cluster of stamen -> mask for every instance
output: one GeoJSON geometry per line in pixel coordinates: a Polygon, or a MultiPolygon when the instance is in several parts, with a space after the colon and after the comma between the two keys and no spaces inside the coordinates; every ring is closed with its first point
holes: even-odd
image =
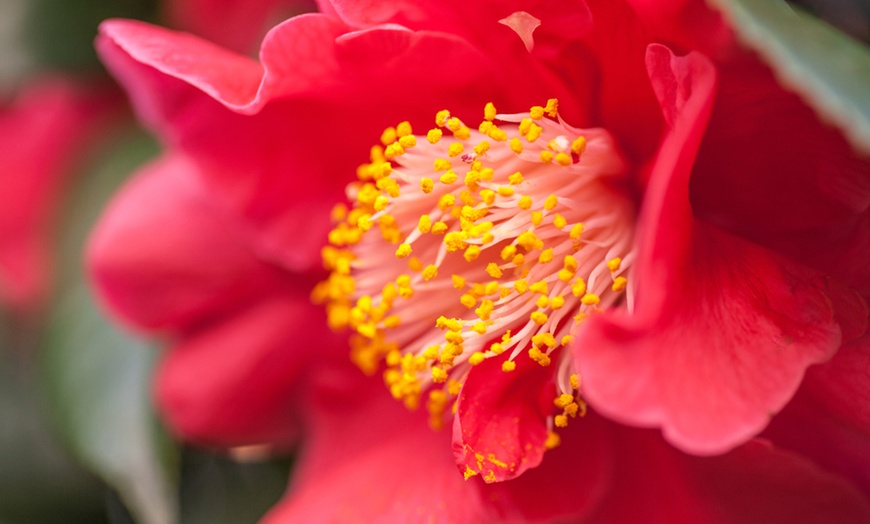
{"type": "Polygon", "coordinates": [[[553,366],[557,393],[547,447],[558,446],[559,437],[552,428],[566,426],[570,417],[582,416],[587,408],[580,395],[580,383],[569,354],[577,324],[625,297],[630,307],[632,288],[628,286],[633,220],[631,204],[607,181],[624,169],[610,136],[603,129],[576,130],[559,118],[556,99],[525,114],[497,115],[492,103],[485,106],[483,123],[473,130],[447,111],[439,111],[427,136],[415,136],[408,121],[383,131],[380,144],[371,149],[371,161],[358,169],[358,181],[347,187],[352,206],[338,205],[333,211],[334,228],[322,256],[331,276],[314,290],[314,299],[327,305],[329,324],[336,330],[351,328],[351,358],[368,375],[381,371],[391,394],[411,409],[418,408],[425,394],[432,427],[442,426],[470,369],[490,359],[498,359],[503,373],[515,372],[518,358],[528,358],[542,366],[553,366]]]}

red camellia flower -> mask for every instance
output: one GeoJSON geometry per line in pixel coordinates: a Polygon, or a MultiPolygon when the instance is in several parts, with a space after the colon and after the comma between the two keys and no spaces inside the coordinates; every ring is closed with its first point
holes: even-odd
{"type": "Polygon", "coordinates": [[[551,520],[630,521],[860,521],[870,516],[868,342],[870,164],[794,94],[783,88],[759,58],[737,45],[727,25],[698,2],[595,2],[377,3],[334,0],[271,29],[255,62],[196,38],[136,22],[111,20],[103,25],[97,47],[147,123],[166,141],[166,155],[145,169],[116,197],[94,234],[89,251],[90,273],[108,308],[134,327],[164,334],[173,342],[157,376],[157,400],[173,427],[185,438],[213,444],[286,446],[304,429],[307,435],[291,491],[267,521],[441,520],[454,522],[551,520]],[[348,345],[325,327],[350,331],[350,359],[367,375],[381,375],[390,395],[372,390],[379,380],[350,372],[343,363],[348,345]]]}
{"type": "Polygon", "coordinates": [[[4,183],[4,202],[0,209],[0,296],[4,304],[19,312],[32,312],[47,298],[51,277],[50,251],[52,227],[60,201],[69,180],[88,152],[88,147],[106,127],[112,115],[118,113],[121,97],[107,85],[89,84],[60,76],[46,76],[34,79],[18,88],[14,98],[0,109],[0,139],[6,146],[0,165],[0,175],[4,183]]]}

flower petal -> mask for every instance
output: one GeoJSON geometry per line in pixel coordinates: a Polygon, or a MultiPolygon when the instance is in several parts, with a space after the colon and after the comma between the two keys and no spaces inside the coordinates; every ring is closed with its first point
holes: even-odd
{"type": "Polygon", "coordinates": [[[652,80],[661,99],[666,120],[673,126],[653,170],[640,224],[636,281],[638,286],[635,312],[596,316],[583,327],[576,348],[578,368],[584,378],[584,393],[594,408],[618,421],[643,426],[661,426],[667,439],[684,451],[700,454],[723,453],[758,433],[795,393],[807,366],[830,358],[842,340],[823,276],[693,219],[688,198],[688,178],[713,100],[714,73],[710,64],[698,54],[677,59],[665,47],[651,46],[648,58],[652,80]]]}
{"type": "Polygon", "coordinates": [[[261,444],[286,445],[297,435],[295,392],[299,387],[301,373],[308,366],[315,354],[338,352],[344,341],[327,330],[323,311],[309,303],[306,295],[291,295],[257,304],[203,328],[172,347],[161,362],[155,385],[158,405],[174,431],[187,440],[211,445],[230,446],[261,444]]]}
{"type": "Polygon", "coordinates": [[[211,315],[240,307],[247,301],[295,285],[290,278],[256,259],[251,253],[238,226],[211,204],[208,195],[195,176],[196,166],[183,156],[176,155],[163,158],[142,169],[115,197],[92,233],[87,250],[88,270],[104,304],[124,321],[142,329],[180,331],[211,315]]]}
{"type": "Polygon", "coordinates": [[[0,159],[0,179],[3,185],[4,200],[0,210],[0,296],[6,304],[23,311],[37,307],[45,298],[49,289],[50,273],[50,232],[62,192],[68,180],[75,172],[76,163],[82,160],[93,144],[88,144],[109,122],[108,117],[120,108],[120,94],[104,86],[86,86],[65,78],[45,77],[23,85],[15,99],[0,109],[0,143],[6,144],[0,159]]]}
{"type": "Polygon", "coordinates": [[[453,446],[456,462],[461,472],[469,470],[480,474],[486,482],[503,481],[517,477],[527,470],[540,464],[545,452],[545,442],[548,434],[546,420],[553,408],[552,401],[555,397],[551,370],[542,366],[521,355],[516,361],[516,369],[508,374],[501,370],[501,359],[489,359],[471,369],[459,395],[453,427],[453,446]]]}

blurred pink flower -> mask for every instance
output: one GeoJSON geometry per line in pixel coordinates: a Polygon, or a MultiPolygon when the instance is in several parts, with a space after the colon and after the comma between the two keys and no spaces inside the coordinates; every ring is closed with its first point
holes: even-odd
{"type": "MultiPolygon", "coordinates": [[[[370,520],[431,516],[452,521],[535,520],[586,516],[608,522],[652,516],[685,521],[856,519],[867,518],[868,379],[848,370],[867,359],[868,238],[868,163],[796,96],[778,85],[769,69],[735,44],[728,28],[699,2],[623,2],[377,3],[334,0],[317,13],[292,18],[268,32],[257,62],[186,35],[131,21],[106,21],[97,44],[105,61],[130,94],[140,115],[166,142],[166,155],[141,171],[118,195],[95,232],[89,250],[90,273],[108,308],[130,325],[167,336],[172,345],[157,375],[157,398],[171,425],[186,438],[214,445],[291,444],[304,417],[312,432],[290,495],[271,519],[370,520]],[[510,355],[514,370],[507,374],[499,352],[462,353],[435,373],[430,361],[414,371],[422,395],[433,382],[461,385],[452,441],[460,471],[481,476],[465,483],[455,471],[446,433],[430,433],[419,416],[385,406],[369,384],[342,369],[342,339],[328,332],[323,314],[307,302],[309,289],[324,276],[318,265],[331,211],[382,129],[406,120],[413,130],[430,129],[435,112],[448,107],[461,123],[476,124],[485,102],[515,113],[552,98],[559,99],[558,116],[578,129],[602,128],[616,140],[608,153],[621,166],[619,192],[630,204],[631,228],[615,230],[632,246],[611,269],[611,252],[595,261],[613,285],[625,270],[628,301],[614,297],[603,312],[592,298],[577,307],[590,312],[563,347],[537,344],[538,353],[510,355]],[[561,380],[552,370],[563,371],[561,391],[593,412],[562,429],[552,397],[561,380]],[[805,454],[804,459],[755,440],[774,416],[767,436],[778,444],[805,454]],[[671,449],[654,432],[615,425],[660,428],[671,449]],[[569,373],[582,376],[582,387],[566,386],[569,373]]],[[[433,321],[455,302],[429,301],[406,320],[433,321]]],[[[391,350],[376,347],[357,363],[396,366],[391,350]]],[[[395,212],[414,220],[397,224],[401,239],[417,226],[418,215],[396,205],[395,212]]],[[[415,338],[398,348],[398,356],[424,352],[415,338]]],[[[398,244],[382,258],[370,250],[360,264],[391,260],[398,244]]],[[[552,151],[567,154],[565,168],[577,162],[556,137],[552,151]]],[[[396,273],[360,287],[377,293],[396,273]]],[[[548,164],[540,169],[542,184],[559,168],[548,164]]],[[[373,322],[374,333],[390,333],[382,319],[373,322]]],[[[403,132],[383,135],[388,147],[403,132]]],[[[394,155],[395,168],[413,168],[394,155]]],[[[399,392],[409,406],[420,400],[399,392]]]]}

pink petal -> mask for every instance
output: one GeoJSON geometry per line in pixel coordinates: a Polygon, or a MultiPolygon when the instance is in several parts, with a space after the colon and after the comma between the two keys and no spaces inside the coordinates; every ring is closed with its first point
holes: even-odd
{"type": "Polygon", "coordinates": [[[209,196],[195,176],[197,168],[186,158],[177,155],[164,158],[142,169],[115,197],[93,231],[87,250],[87,264],[92,280],[102,300],[111,311],[127,322],[140,328],[181,330],[211,315],[237,308],[249,301],[292,286],[291,279],[258,260],[251,254],[237,225],[209,202],[209,196]]]}
{"type": "Polygon", "coordinates": [[[3,184],[3,203],[0,207],[0,295],[5,303],[21,311],[32,310],[44,300],[50,285],[50,265],[51,227],[58,211],[59,201],[69,179],[75,173],[77,165],[94,148],[93,139],[110,124],[109,117],[120,109],[120,96],[106,86],[88,86],[75,83],[68,78],[40,78],[22,87],[14,100],[0,109],[0,140],[4,145],[4,151],[0,158],[0,178],[3,184]]]}
{"type": "Polygon", "coordinates": [[[461,390],[453,426],[453,446],[456,462],[461,472],[469,470],[479,473],[487,482],[503,481],[517,477],[527,470],[540,464],[545,452],[544,444],[548,434],[546,420],[553,410],[554,388],[552,384],[552,370],[541,366],[529,359],[521,357],[516,360],[516,369],[510,373],[502,372],[500,359],[489,359],[471,370],[461,390]]]}
{"type": "Polygon", "coordinates": [[[595,408],[616,420],[635,425],[661,427],[667,439],[684,451],[700,454],[723,453],[758,433],[794,394],[808,365],[829,359],[842,341],[823,277],[761,248],[693,220],[688,199],[688,178],[713,100],[715,74],[710,64],[698,54],[679,59],[662,46],[651,46],[648,57],[650,75],[672,128],[653,170],[640,224],[636,308],[632,315],[616,314],[593,318],[585,325],[577,345],[577,363],[584,380],[584,393],[595,408]]]}
{"type": "Polygon", "coordinates": [[[285,445],[296,436],[296,392],[301,381],[300,373],[308,367],[315,354],[339,351],[345,342],[326,329],[323,311],[309,303],[306,295],[299,294],[262,302],[205,327],[172,347],[162,361],[156,377],[156,397],[161,411],[175,432],[186,440],[213,445],[228,446],[260,444],[285,445]]]}

